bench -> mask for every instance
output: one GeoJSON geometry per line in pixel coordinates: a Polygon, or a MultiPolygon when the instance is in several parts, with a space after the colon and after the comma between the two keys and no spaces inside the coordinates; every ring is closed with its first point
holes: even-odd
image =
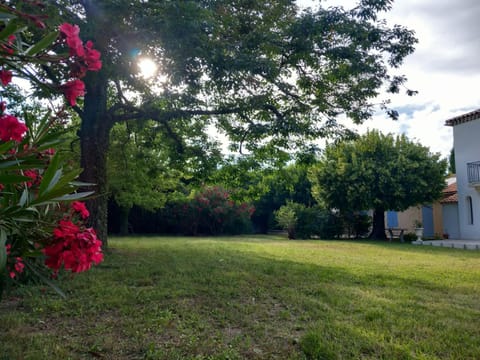
{"type": "Polygon", "coordinates": [[[402,243],[404,242],[404,231],[407,229],[401,228],[387,228],[387,229],[389,236],[389,240],[390,242],[393,241],[394,237],[397,238],[399,238],[402,243]]]}

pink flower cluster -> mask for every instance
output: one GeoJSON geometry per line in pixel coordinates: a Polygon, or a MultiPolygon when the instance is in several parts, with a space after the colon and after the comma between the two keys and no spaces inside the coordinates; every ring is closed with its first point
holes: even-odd
{"type": "Polygon", "coordinates": [[[22,122],[18,120],[15,116],[7,114],[0,114],[0,141],[6,142],[12,140],[19,142],[23,139],[23,137],[28,130],[26,125],[22,122]]]}
{"type": "MultiPolygon", "coordinates": [[[[21,257],[15,257],[13,260],[13,267],[9,264],[7,264],[7,269],[9,273],[10,278],[14,279],[15,278],[20,274],[23,272],[25,266],[21,257]]],[[[8,244],[4,247],[6,247],[6,252],[7,256],[10,255],[11,250],[11,246],[12,245],[8,244]]]]}
{"type": "Polygon", "coordinates": [[[101,69],[102,65],[100,58],[100,52],[94,49],[92,41],[87,41],[85,46],[79,36],[80,28],[76,25],[65,23],[59,26],[59,28],[61,35],[61,39],[65,41],[70,51],[70,55],[74,60],[70,65],[71,75],[74,79],[69,81],[61,86],[64,93],[71,106],[75,106],[77,97],[85,95],[85,84],[79,79],[84,77],[87,71],[97,71],[101,69]]]}
{"type": "Polygon", "coordinates": [[[12,34],[7,37],[7,39],[6,43],[0,45],[0,51],[6,53],[7,55],[11,55],[15,52],[14,51],[13,45],[16,38],[16,36],[12,34]]]}
{"type": "Polygon", "coordinates": [[[3,69],[1,70],[0,71],[0,81],[3,86],[7,86],[11,81],[13,76],[11,71],[9,70],[3,69]]]}
{"type": "Polygon", "coordinates": [[[42,178],[38,170],[34,169],[27,169],[29,170],[25,170],[23,173],[25,176],[30,178],[32,180],[26,182],[27,187],[30,188],[34,185],[39,186],[41,182],[42,178]]]}
{"type": "MultiPolygon", "coordinates": [[[[2,101],[0,104],[0,141],[6,142],[12,140],[20,142],[27,131],[27,126],[22,122],[18,120],[15,116],[3,113],[6,109],[6,104],[2,101]]],[[[7,86],[11,82],[12,78],[12,73],[8,70],[2,69],[0,72],[0,81],[3,86],[7,86]]]]}
{"type": "Polygon", "coordinates": [[[53,232],[53,236],[50,242],[44,247],[43,252],[46,256],[45,265],[54,270],[55,275],[62,266],[66,269],[76,273],[85,271],[90,269],[93,264],[99,264],[103,259],[103,254],[101,248],[101,241],[97,239],[94,229],[85,227],[83,221],[90,215],[84,204],[80,202],[73,202],[69,213],[63,219],[59,221],[53,232]]]}

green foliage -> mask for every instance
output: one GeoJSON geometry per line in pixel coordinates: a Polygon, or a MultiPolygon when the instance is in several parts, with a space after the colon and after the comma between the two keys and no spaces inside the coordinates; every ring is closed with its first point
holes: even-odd
{"type": "Polygon", "coordinates": [[[405,233],[404,236],[404,240],[405,242],[409,242],[416,241],[417,239],[417,237],[415,233],[409,232],[410,233],[405,233]]]}
{"type": "Polygon", "coordinates": [[[289,239],[308,239],[313,237],[317,237],[323,239],[332,239],[343,234],[344,230],[344,219],[335,213],[324,209],[318,206],[314,206],[308,207],[303,204],[287,201],[286,205],[281,206],[278,210],[274,212],[276,221],[287,233],[289,239]]]}
{"type": "Polygon", "coordinates": [[[169,232],[190,235],[206,234],[211,235],[251,233],[252,229],[250,219],[254,211],[254,207],[244,202],[237,202],[231,199],[230,192],[219,186],[207,186],[194,192],[187,198],[171,201],[159,212],[160,216],[159,221],[164,221],[169,224],[169,232]]]}
{"type": "Polygon", "coordinates": [[[131,209],[135,204],[149,210],[153,210],[163,207],[168,198],[168,195],[182,189],[181,177],[182,173],[170,166],[170,152],[166,151],[160,139],[155,135],[155,130],[150,124],[140,128],[132,124],[121,123],[112,128],[110,144],[108,169],[109,179],[109,188],[115,202],[122,208],[131,209]]]}
{"type": "MultiPolygon", "coordinates": [[[[87,181],[97,183],[101,194],[107,192],[106,159],[103,155],[108,147],[108,133],[115,123],[130,120],[152,120],[158,123],[170,140],[169,145],[181,147],[185,134],[179,129],[209,122],[229,138],[234,149],[260,153],[266,146],[285,149],[324,137],[349,134],[348,130],[337,124],[336,115],[344,114],[359,124],[374,112],[374,99],[384,84],[394,94],[406,78],[391,75],[389,70],[400,66],[404,58],[413,51],[416,40],[412,31],[400,26],[387,27],[376,14],[389,9],[390,1],[363,1],[351,11],[339,7],[327,9],[319,5],[317,10],[300,11],[294,0],[273,1],[146,1],[106,0],[73,2],[58,0],[48,2],[45,11],[54,14],[53,19],[63,16],[75,18],[87,30],[86,37],[92,39],[102,54],[104,67],[100,73],[87,77],[85,101],[76,109],[82,118],[81,130],[83,178],[87,181]],[[141,78],[137,63],[140,57],[151,57],[161,70],[151,79],[141,78]],[[125,94],[135,94],[135,99],[130,101],[125,94]]],[[[96,203],[99,219],[105,217],[103,199],[96,203]]]]}
{"type": "Polygon", "coordinates": [[[286,164],[292,157],[285,154],[280,154],[275,158],[265,159],[256,155],[227,159],[220,169],[212,176],[211,181],[235,190],[231,195],[236,199],[253,203],[255,207],[255,212],[252,218],[253,223],[257,232],[265,233],[274,226],[274,212],[288,201],[304,204],[311,207],[315,202],[311,195],[311,185],[307,175],[307,168],[314,159],[307,160],[307,155],[303,161],[299,160],[291,164],[286,164]]]}
{"type": "Polygon", "coordinates": [[[354,238],[358,238],[365,237],[369,232],[371,227],[372,221],[371,217],[367,215],[359,213],[347,213],[342,216],[346,228],[345,230],[349,237],[353,236],[354,238]]]}
{"type": "Polygon", "coordinates": [[[290,239],[295,239],[295,235],[297,226],[298,219],[297,215],[298,209],[297,209],[300,204],[296,204],[292,202],[287,202],[287,204],[282,206],[278,210],[274,212],[276,221],[283,229],[287,231],[288,237],[290,239]]]}
{"type": "Polygon", "coordinates": [[[448,170],[450,174],[456,174],[455,156],[455,152],[453,147],[450,152],[450,154],[448,160],[448,170]]]}
{"type": "Polygon", "coordinates": [[[404,135],[395,137],[391,135],[384,135],[376,131],[371,131],[357,140],[337,143],[327,147],[319,163],[312,168],[310,175],[310,179],[314,185],[313,192],[317,200],[330,208],[337,208],[343,213],[371,209],[375,209],[383,225],[383,229],[378,229],[377,224],[374,220],[374,232],[384,233],[383,211],[387,209],[401,211],[411,206],[431,202],[439,198],[444,185],[444,180],[446,168],[446,161],[440,159],[440,154],[432,154],[426,147],[408,140],[404,135]]]}

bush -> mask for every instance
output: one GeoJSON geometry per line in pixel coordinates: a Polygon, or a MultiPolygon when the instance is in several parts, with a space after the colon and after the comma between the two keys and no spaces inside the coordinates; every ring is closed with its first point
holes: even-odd
{"type": "Polygon", "coordinates": [[[295,239],[296,235],[297,225],[298,220],[297,213],[301,204],[297,204],[292,202],[288,202],[287,204],[281,207],[276,211],[274,212],[275,218],[277,222],[281,228],[287,231],[287,235],[289,239],[295,239]]]}
{"type": "Polygon", "coordinates": [[[350,213],[343,216],[343,218],[345,225],[346,231],[349,237],[353,235],[356,238],[364,237],[368,235],[372,224],[372,218],[366,214],[356,213],[350,213]]]}
{"type": "Polygon", "coordinates": [[[288,202],[275,213],[276,222],[287,232],[290,239],[308,239],[315,236],[325,239],[329,239],[340,236],[343,232],[344,224],[341,217],[332,212],[317,206],[308,207],[300,203],[288,202]]]}
{"type": "Polygon", "coordinates": [[[251,217],[254,211],[254,207],[246,203],[237,203],[232,200],[229,191],[219,186],[205,187],[192,195],[188,198],[169,203],[166,206],[162,211],[165,216],[164,220],[169,224],[171,229],[178,233],[189,235],[199,235],[197,234],[212,235],[230,234],[232,235],[252,232],[251,217]]]}
{"type": "Polygon", "coordinates": [[[417,235],[416,237],[415,233],[409,232],[410,233],[405,233],[404,236],[404,241],[406,242],[410,242],[418,240],[417,239],[417,235]]]}
{"type": "MultiPolygon", "coordinates": [[[[23,110],[23,119],[19,119],[10,108],[8,87],[13,77],[23,77],[44,88],[45,94],[54,99],[58,90],[62,91],[69,104],[74,106],[78,97],[84,95],[84,85],[80,78],[84,77],[87,71],[96,71],[101,68],[100,53],[92,48],[91,41],[84,44],[78,36],[78,26],[65,23],[53,31],[42,34],[43,38],[35,44],[26,44],[26,40],[31,39],[31,34],[46,29],[42,15],[24,13],[21,7],[10,7],[8,3],[2,5],[2,16],[0,20],[0,47],[2,54],[0,58],[0,110],[0,297],[4,287],[32,276],[43,279],[53,286],[47,279],[52,269],[54,277],[61,268],[74,272],[81,272],[102,261],[101,244],[92,228],[86,228],[85,221],[89,214],[83,203],[73,202],[70,207],[66,204],[92,194],[92,192],[78,193],[77,189],[83,184],[74,181],[81,171],[70,166],[67,159],[56,150],[60,147],[65,126],[65,111],[49,111],[43,116],[38,116],[40,111],[23,110]],[[47,68],[56,82],[46,79],[35,71],[41,66],[47,68]]],[[[34,6],[41,6],[40,1],[34,6]]]]}

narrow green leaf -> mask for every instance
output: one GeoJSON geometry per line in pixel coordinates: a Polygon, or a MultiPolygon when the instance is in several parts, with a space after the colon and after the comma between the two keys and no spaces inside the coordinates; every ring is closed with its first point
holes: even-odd
{"type": "Polygon", "coordinates": [[[55,198],[52,200],[59,201],[72,201],[80,199],[85,198],[95,193],[93,192],[95,191],[91,191],[87,192],[85,192],[70,194],[61,196],[61,197],[55,198]]]}
{"type": "Polygon", "coordinates": [[[24,176],[20,175],[12,174],[7,174],[3,175],[0,175],[0,184],[6,184],[19,183],[27,181],[30,181],[33,180],[29,177],[24,176]]]}
{"type": "Polygon", "coordinates": [[[77,187],[72,184],[72,181],[76,179],[81,172],[83,170],[79,169],[77,169],[61,175],[63,176],[60,178],[55,186],[55,190],[59,190],[63,188],[69,189],[64,193],[66,194],[70,193],[72,188],[76,188],[77,187]]]}
{"type": "Polygon", "coordinates": [[[5,169],[11,167],[17,167],[15,166],[24,161],[22,160],[15,160],[11,161],[8,161],[0,162],[0,169],[5,169]]]}
{"type": "Polygon", "coordinates": [[[40,40],[40,41],[33,45],[28,49],[27,48],[26,54],[30,56],[33,56],[49,47],[57,38],[59,33],[57,32],[59,31],[55,31],[48,34],[40,40]]]}
{"type": "Polygon", "coordinates": [[[36,219],[28,217],[15,217],[13,218],[16,222],[27,223],[36,223],[37,221],[36,219]]]}
{"type": "Polygon", "coordinates": [[[29,199],[29,193],[28,189],[24,189],[22,193],[21,197],[19,201],[19,205],[20,207],[24,207],[27,203],[29,199]]]}
{"type": "Polygon", "coordinates": [[[2,22],[6,22],[6,21],[14,18],[14,15],[13,15],[6,10],[7,9],[0,8],[0,21],[2,22]]]}
{"type": "Polygon", "coordinates": [[[60,296],[64,299],[68,298],[67,297],[65,293],[55,284],[49,279],[46,277],[32,265],[28,262],[25,262],[25,263],[29,269],[37,275],[44,283],[48,285],[60,296]]]}
{"type": "Polygon", "coordinates": [[[0,40],[3,40],[8,38],[8,37],[21,29],[21,26],[14,20],[12,20],[8,22],[8,23],[5,27],[0,33],[0,40]]]}
{"type": "Polygon", "coordinates": [[[50,186],[50,184],[52,180],[56,174],[59,166],[59,163],[60,159],[58,154],[59,153],[55,154],[50,163],[47,169],[43,175],[43,178],[39,188],[39,196],[41,196],[50,186]]]}
{"type": "Polygon", "coordinates": [[[59,170],[58,168],[46,189],[45,189],[44,193],[46,193],[54,188],[62,177],[63,173],[63,169],[61,167],[59,170]]]}
{"type": "Polygon", "coordinates": [[[84,187],[91,186],[95,186],[98,184],[92,183],[90,183],[78,181],[72,181],[71,184],[76,187],[84,187]]]}
{"type": "Polygon", "coordinates": [[[14,147],[14,142],[12,141],[8,141],[0,145],[0,153],[3,153],[9,150],[13,147],[14,147]]]}

